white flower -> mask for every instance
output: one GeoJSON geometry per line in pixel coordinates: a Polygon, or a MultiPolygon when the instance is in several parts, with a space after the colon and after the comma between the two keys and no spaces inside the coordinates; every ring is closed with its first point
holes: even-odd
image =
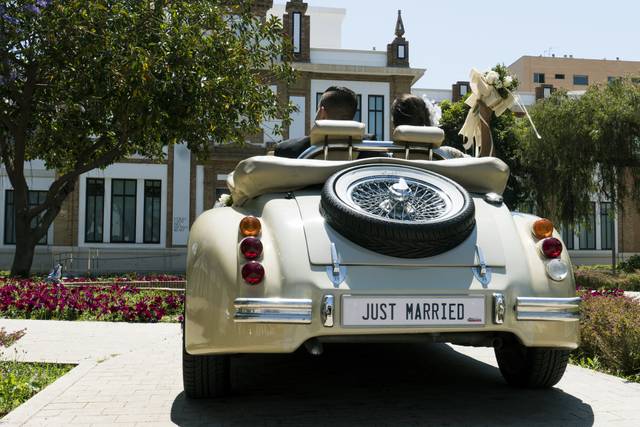
{"type": "Polygon", "coordinates": [[[510,76],[506,76],[504,80],[504,87],[507,88],[511,87],[511,86],[513,82],[513,78],[510,76]]]}
{"type": "Polygon", "coordinates": [[[494,84],[495,87],[497,88],[501,88],[503,87],[503,83],[502,81],[498,79],[494,84]]]}
{"type": "Polygon", "coordinates": [[[492,85],[497,81],[499,80],[499,75],[496,71],[490,70],[485,75],[485,79],[487,82],[488,83],[492,85]]]}
{"type": "Polygon", "coordinates": [[[218,200],[222,206],[230,206],[232,203],[232,198],[230,194],[222,194],[218,200]]]}

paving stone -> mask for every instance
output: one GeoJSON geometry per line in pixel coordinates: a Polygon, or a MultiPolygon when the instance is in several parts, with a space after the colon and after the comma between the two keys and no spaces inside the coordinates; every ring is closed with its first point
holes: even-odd
{"type": "Polygon", "coordinates": [[[144,425],[305,426],[322,425],[341,426],[502,425],[529,426],[640,425],[640,415],[636,409],[640,400],[640,385],[571,365],[561,382],[552,390],[517,390],[506,386],[500,375],[491,349],[438,345],[326,345],[323,357],[312,357],[302,352],[286,355],[248,355],[236,357],[232,360],[233,394],[225,399],[190,401],[182,393],[180,331],[178,324],[120,324],[96,322],[12,321],[0,319],[0,324],[9,330],[27,328],[27,334],[19,343],[23,360],[60,361],[84,364],[69,372],[73,379],[57,389],[48,401],[29,412],[29,401],[20,411],[22,418],[13,418],[11,413],[2,422],[8,425],[144,425]]]}

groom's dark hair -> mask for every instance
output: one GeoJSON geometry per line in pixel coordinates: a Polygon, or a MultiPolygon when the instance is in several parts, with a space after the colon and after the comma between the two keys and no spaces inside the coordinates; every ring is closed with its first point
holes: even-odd
{"type": "Polygon", "coordinates": [[[332,86],[324,91],[320,101],[320,106],[324,108],[330,118],[334,120],[353,120],[357,109],[357,101],[356,94],[351,90],[345,87],[336,86],[332,86]]]}

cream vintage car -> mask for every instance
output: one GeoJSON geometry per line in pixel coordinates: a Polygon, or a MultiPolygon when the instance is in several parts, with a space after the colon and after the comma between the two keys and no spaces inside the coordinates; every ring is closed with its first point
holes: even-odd
{"type": "Polygon", "coordinates": [[[317,121],[311,133],[311,147],[297,159],[262,156],[242,160],[228,180],[234,206],[211,209],[200,215],[192,226],[188,247],[183,359],[184,389],[188,397],[221,396],[230,390],[230,361],[236,353],[291,353],[304,345],[313,355],[322,353],[323,343],[413,340],[494,347],[500,371],[507,382],[513,386],[547,388],[557,383],[565,372],[569,351],[577,347],[579,308],[569,256],[550,220],[510,211],[501,199],[509,174],[508,166],[497,158],[448,158],[447,151],[439,147],[444,137],[440,128],[399,126],[394,130],[392,143],[363,141],[364,124],[346,121],[317,121]]]}

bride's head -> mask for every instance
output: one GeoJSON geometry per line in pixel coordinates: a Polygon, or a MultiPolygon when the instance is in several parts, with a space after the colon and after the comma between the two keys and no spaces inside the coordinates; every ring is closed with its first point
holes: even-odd
{"type": "Polygon", "coordinates": [[[405,125],[422,126],[430,126],[432,125],[427,107],[423,99],[417,96],[410,94],[403,94],[394,100],[392,107],[392,119],[395,126],[405,125]]]}

